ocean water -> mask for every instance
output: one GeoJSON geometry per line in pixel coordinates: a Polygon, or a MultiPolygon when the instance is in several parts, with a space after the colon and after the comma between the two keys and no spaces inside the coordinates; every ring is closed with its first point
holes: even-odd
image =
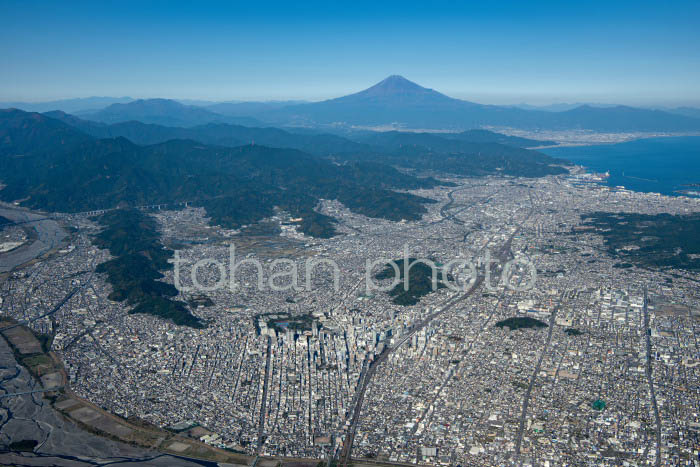
{"type": "Polygon", "coordinates": [[[691,137],[675,137],[642,139],[623,143],[591,146],[563,147],[542,149],[541,151],[551,156],[566,159],[588,168],[594,172],[611,172],[607,182],[608,186],[623,186],[631,190],[643,192],[655,192],[667,195],[680,195],[679,191],[691,191],[700,192],[700,135],[691,137]],[[687,186],[694,184],[698,186],[687,186]]]}

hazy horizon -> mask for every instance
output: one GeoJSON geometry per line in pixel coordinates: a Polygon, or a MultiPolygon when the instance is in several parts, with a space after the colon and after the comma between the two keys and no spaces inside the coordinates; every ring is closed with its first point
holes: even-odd
{"type": "MultiPolygon", "coordinates": [[[[692,107],[700,107],[700,98],[671,100],[657,99],[651,96],[647,96],[636,98],[626,98],[622,95],[594,95],[562,96],[561,98],[538,95],[499,93],[484,93],[476,95],[463,91],[448,91],[413,80],[408,76],[397,73],[391,73],[391,75],[400,75],[424,87],[437,91],[450,97],[481,104],[514,106],[525,105],[540,107],[546,107],[560,105],[622,105],[642,107],[665,108],[670,108],[687,106],[692,107]]],[[[121,99],[170,99],[193,105],[204,105],[211,103],[276,102],[296,101],[301,102],[317,102],[340,97],[361,91],[374,85],[389,76],[387,75],[374,81],[318,97],[307,97],[295,95],[283,96],[259,95],[253,96],[209,97],[205,96],[197,97],[174,95],[153,95],[142,93],[123,94],[117,93],[95,95],[61,95],[42,98],[38,97],[18,98],[4,97],[0,93],[0,102],[18,102],[34,104],[76,99],[108,98],[121,99]]]]}
{"type": "Polygon", "coordinates": [[[673,8],[648,3],[626,2],[611,4],[599,1],[584,5],[502,3],[496,6],[436,4],[409,9],[402,3],[334,5],[313,2],[302,5],[268,4],[263,7],[244,4],[217,3],[205,9],[182,3],[124,2],[117,5],[81,2],[70,8],[50,1],[29,9],[26,2],[5,2],[0,31],[2,60],[0,75],[0,101],[36,102],[92,96],[160,97],[216,101],[305,100],[316,101],[360,91],[393,74],[400,74],[417,83],[456,98],[487,104],[521,104],[544,105],[566,102],[586,102],[648,106],[700,105],[700,42],[695,22],[700,6],[692,2],[677,2],[673,8]]]}
{"type": "MultiPolygon", "coordinates": [[[[700,107],[700,100],[689,100],[667,101],[650,99],[646,101],[631,101],[612,97],[607,100],[599,96],[591,96],[590,100],[583,97],[568,99],[554,99],[519,97],[511,98],[507,95],[485,95],[481,98],[474,98],[464,93],[448,93],[432,88],[441,93],[454,98],[486,105],[515,106],[527,106],[547,108],[554,106],[576,106],[581,105],[604,106],[621,105],[635,107],[670,109],[680,107],[700,107]]],[[[287,97],[269,98],[265,96],[255,96],[248,99],[244,98],[191,98],[175,96],[143,95],[83,95],[62,97],[40,98],[0,98],[1,103],[16,103],[37,104],[71,100],[101,98],[144,100],[153,99],[163,99],[174,100],[184,104],[198,106],[222,103],[245,103],[252,102],[275,103],[282,102],[309,103],[318,102],[343,96],[361,91],[367,88],[362,88],[314,99],[293,96],[287,97]]]]}

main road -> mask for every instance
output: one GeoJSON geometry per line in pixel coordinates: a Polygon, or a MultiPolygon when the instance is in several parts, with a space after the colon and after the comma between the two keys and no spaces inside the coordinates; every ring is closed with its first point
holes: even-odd
{"type": "MultiPolygon", "coordinates": [[[[350,426],[340,454],[340,464],[346,467],[349,463],[357,429],[359,424],[365,393],[378,368],[388,357],[405,343],[416,333],[424,328],[437,317],[448,311],[458,303],[472,295],[484,281],[484,275],[479,274],[469,289],[463,294],[448,300],[444,305],[419,322],[393,346],[385,349],[369,366],[360,376],[359,388],[355,396],[355,403],[353,409],[350,426]]],[[[525,220],[521,222],[496,254],[497,263],[502,264],[511,253],[512,240],[519,232],[523,224],[533,214],[534,206],[528,214],[525,220]]]]}
{"type": "Polygon", "coordinates": [[[646,354],[646,364],[645,371],[649,388],[650,397],[655,418],[656,455],[655,464],[657,467],[661,465],[661,422],[653,379],[652,352],[650,320],[648,310],[648,295],[646,285],[644,291],[643,311],[644,327],[646,354]]]}

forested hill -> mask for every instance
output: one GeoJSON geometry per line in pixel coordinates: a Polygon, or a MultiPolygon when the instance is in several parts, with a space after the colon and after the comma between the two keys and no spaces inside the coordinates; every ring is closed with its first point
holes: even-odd
{"type": "Polygon", "coordinates": [[[566,172],[562,168],[551,166],[562,162],[541,153],[523,148],[553,144],[553,142],[514,137],[485,130],[471,130],[459,133],[373,132],[352,133],[344,137],[327,134],[299,134],[276,128],[253,128],[236,125],[215,123],[189,128],[169,127],[133,121],[109,125],[80,119],[62,112],[50,112],[45,115],[57,119],[95,137],[102,138],[124,137],[138,144],[155,144],[174,139],[189,139],[208,144],[233,147],[245,144],[254,144],[278,148],[294,148],[314,155],[330,157],[340,161],[359,160],[370,160],[401,167],[468,176],[495,174],[536,177],[566,172]]]}
{"type": "MultiPolygon", "coordinates": [[[[366,135],[361,142],[380,149],[380,156],[375,159],[387,164],[411,168],[419,170],[470,176],[480,176],[492,174],[531,177],[539,177],[548,175],[566,173],[565,169],[561,167],[566,161],[555,159],[539,152],[495,142],[495,137],[478,132],[474,141],[467,140],[469,131],[449,138],[431,133],[417,133],[391,131],[366,135]]],[[[354,158],[359,159],[365,156],[358,154],[354,158]]]]}
{"type": "Polygon", "coordinates": [[[188,201],[205,207],[215,223],[231,227],[252,223],[272,214],[276,205],[303,219],[302,229],[307,233],[322,237],[334,234],[333,219],[313,211],[320,199],[337,199],[353,211],[372,217],[394,220],[416,220],[426,211],[425,204],[432,200],[393,190],[434,187],[438,182],[433,179],[408,176],[384,164],[360,161],[337,164],[293,149],[275,149],[257,145],[249,145],[232,148],[212,146],[189,140],[173,140],[154,145],[139,146],[124,138],[95,139],[62,122],[42,115],[14,110],[0,111],[0,180],[6,187],[0,191],[0,198],[6,201],[22,200],[23,205],[52,211],[76,212],[114,207],[121,204],[130,206],[188,201]]]}
{"type": "Polygon", "coordinates": [[[449,139],[455,139],[473,143],[495,143],[524,148],[529,148],[543,146],[555,145],[556,142],[548,140],[537,140],[523,137],[511,136],[482,129],[473,129],[455,133],[440,133],[440,136],[449,139]]]}
{"type": "Polygon", "coordinates": [[[171,284],[159,281],[163,276],[162,271],[173,268],[169,261],[173,254],[171,250],[165,248],[160,240],[156,222],[153,218],[136,209],[126,210],[121,209],[107,212],[96,219],[104,228],[93,240],[98,247],[109,250],[113,258],[97,266],[96,272],[106,274],[107,281],[112,285],[112,291],[109,296],[110,300],[125,302],[132,307],[129,313],[146,313],[170,320],[177,325],[184,325],[196,328],[204,327],[205,323],[192,314],[184,302],[176,300],[179,291],[171,284]]]}
{"type": "Polygon", "coordinates": [[[144,145],[160,143],[174,139],[189,139],[208,144],[233,147],[249,144],[255,144],[269,147],[298,149],[311,154],[326,155],[339,153],[370,152],[372,148],[339,136],[328,134],[296,134],[277,128],[250,127],[223,123],[211,123],[187,128],[144,123],[137,121],[132,121],[110,124],[81,119],[58,110],[43,115],[63,122],[96,138],[107,138],[124,137],[135,143],[144,145]]]}

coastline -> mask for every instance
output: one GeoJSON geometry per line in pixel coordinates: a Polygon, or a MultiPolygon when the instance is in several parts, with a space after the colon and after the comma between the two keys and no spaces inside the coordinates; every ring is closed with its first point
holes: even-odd
{"type": "Polygon", "coordinates": [[[694,135],[645,138],[622,142],[624,143],[550,147],[542,149],[544,153],[550,156],[565,159],[591,173],[608,174],[599,180],[611,189],[622,189],[642,193],[654,193],[666,196],[697,199],[700,165],[700,136],[694,135]]]}

